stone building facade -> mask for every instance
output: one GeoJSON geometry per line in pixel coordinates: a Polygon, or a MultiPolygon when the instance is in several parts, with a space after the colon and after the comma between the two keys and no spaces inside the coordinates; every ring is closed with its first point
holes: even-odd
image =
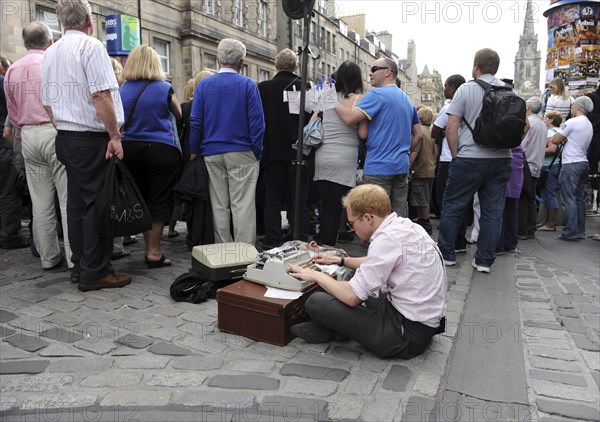
{"type": "Polygon", "coordinates": [[[421,99],[420,103],[432,109],[433,113],[437,113],[444,104],[445,98],[443,92],[443,85],[442,78],[439,72],[434,69],[432,73],[429,70],[427,64],[418,79],[421,90],[421,99]]]}
{"type": "MultiPolygon", "coordinates": [[[[90,0],[94,21],[94,36],[104,42],[106,37],[106,16],[114,14],[129,15],[139,17],[141,24],[141,43],[152,45],[161,57],[163,68],[177,93],[182,93],[184,84],[197,72],[206,68],[217,70],[216,52],[218,43],[222,38],[230,37],[242,40],[248,49],[243,73],[257,81],[269,79],[275,74],[274,59],[278,51],[287,47],[295,51],[302,45],[303,25],[302,20],[291,20],[284,13],[280,1],[272,0],[131,0],[127,1],[99,0],[90,0]]],[[[339,18],[334,0],[316,0],[310,27],[309,44],[313,54],[308,63],[308,79],[314,81],[331,74],[342,61],[351,60],[357,63],[361,68],[366,89],[370,88],[368,73],[372,62],[380,57],[388,57],[398,62],[398,56],[391,51],[391,34],[384,32],[379,35],[365,30],[365,15],[339,18]]],[[[23,56],[26,51],[22,44],[21,31],[25,24],[34,20],[45,21],[52,29],[56,39],[62,35],[62,29],[55,12],[58,0],[14,0],[0,2],[2,16],[0,53],[13,62],[23,56]]],[[[399,76],[403,87],[417,105],[420,100],[420,91],[409,88],[418,86],[415,78],[402,71],[399,76]]]]}

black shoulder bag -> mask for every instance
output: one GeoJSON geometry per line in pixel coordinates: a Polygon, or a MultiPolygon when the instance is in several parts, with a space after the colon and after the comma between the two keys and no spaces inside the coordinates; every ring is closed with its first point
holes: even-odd
{"type": "Polygon", "coordinates": [[[562,162],[561,157],[563,146],[564,145],[560,145],[547,170],[541,172],[540,176],[536,185],[538,192],[542,192],[544,191],[549,173],[555,162],[558,157],[559,159],[559,172],[562,162]]]}
{"type": "MultiPolygon", "coordinates": [[[[149,209],[137,185],[124,163],[116,155],[111,158],[105,177],[103,185],[98,193],[95,204],[95,219],[98,236],[102,238],[112,238],[125,235],[132,235],[152,229],[152,220],[149,209]]],[[[121,129],[121,137],[125,130],[130,121],[137,103],[144,89],[150,84],[148,80],[138,93],[130,110],[127,119],[121,129]]]]}
{"type": "Polygon", "coordinates": [[[121,128],[121,138],[123,138],[123,136],[130,122],[133,115],[138,102],[143,92],[152,81],[148,79],[137,94],[134,100],[130,109],[127,117],[124,123],[121,128]]]}

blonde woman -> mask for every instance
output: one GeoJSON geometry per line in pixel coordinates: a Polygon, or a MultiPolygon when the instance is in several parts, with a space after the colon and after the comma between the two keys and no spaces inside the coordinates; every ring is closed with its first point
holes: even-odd
{"type": "Polygon", "coordinates": [[[159,56],[151,46],[142,45],[135,48],[130,54],[123,72],[124,82],[120,90],[124,110],[125,120],[123,127],[123,147],[125,154],[125,162],[149,207],[152,219],[152,229],[144,233],[145,243],[145,259],[149,268],[154,268],[171,265],[171,261],[162,254],[160,244],[164,223],[170,220],[173,208],[172,190],[179,176],[180,169],[181,149],[174,118],[181,118],[181,108],[170,83],[166,82],[159,56]]]}
{"type": "Polygon", "coordinates": [[[557,111],[561,113],[563,120],[570,118],[571,105],[573,104],[573,98],[567,94],[565,85],[563,79],[559,78],[554,78],[549,85],[551,95],[548,100],[546,106],[546,113],[550,111],[557,111]]]}
{"type": "Polygon", "coordinates": [[[119,86],[123,83],[122,74],[123,70],[123,66],[121,65],[120,61],[113,57],[110,58],[110,59],[113,70],[119,86]]]}

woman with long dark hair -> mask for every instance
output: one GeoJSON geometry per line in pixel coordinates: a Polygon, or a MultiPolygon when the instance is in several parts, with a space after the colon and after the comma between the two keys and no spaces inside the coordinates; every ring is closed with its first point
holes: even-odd
{"type": "MultiPolygon", "coordinates": [[[[339,223],[342,211],[342,205],[341,200],[356,183],[356,174],[358,157],[359,137],[366,140],[367,134],[367,121],[363,120],[359,125],[346,126],[338,116],[334,109],[328,109],[323,112],[323,144],[316,150],[314,179],[317,183],[317,189],[322,202],[320,218],[320,237],[323,244],[331,246],[335,246],[337,240],[339,223]]],[[[335,86],[341,105],[350,108],[354,107],[362,98],[362,94],[364,90],[361,71],[356,63],[346,61],[340,65],[335,75],[335,86]]],[[[318,117],[316,112],[313,119],[318,117]]]]}

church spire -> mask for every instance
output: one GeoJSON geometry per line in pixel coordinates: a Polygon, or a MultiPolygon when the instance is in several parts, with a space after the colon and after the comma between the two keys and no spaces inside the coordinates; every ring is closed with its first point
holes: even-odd
{"type": "Polygon", "coordinates": [[[538,49],[538,37],[534,29],[534,10],[532,0],[528,0],[523,33],[520,37],[519,42],[519,48],[515,60],[515,64],[514,85],[517,91],[524,97],[530,97],[539,93],[541,66],[541,53],[538,49]]]}
{"type": "Polygon", "coordinates": [[[525,17],[523,36],[527,38],[531,38],[535,35],[534,28],[534,12],[533,7],[532,0],[527,0],[526,16],[525,17]]]}

